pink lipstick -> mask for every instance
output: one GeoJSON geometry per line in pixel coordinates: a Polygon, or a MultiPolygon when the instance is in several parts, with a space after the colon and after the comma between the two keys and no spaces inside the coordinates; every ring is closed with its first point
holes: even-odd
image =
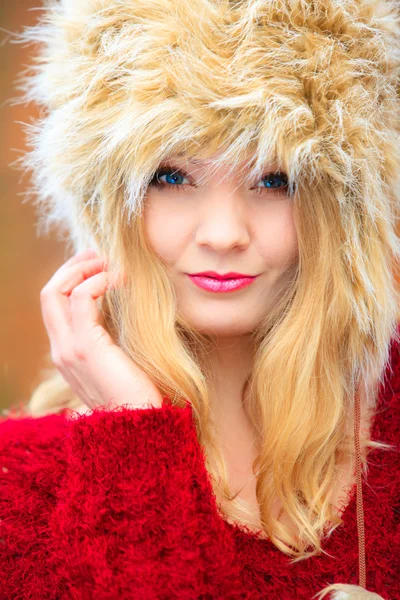
{"type": "Polygon", "coordinates": [[[206,290],[214,292],[227,292],[239,290],[251,284],[257,276],[242,276],[230,278],[226,278],[226,275],[222,279],[222,276],[217,277],[209,276],[201,274],[193,275],[188,274],[191,280],[199,287],[206,290]]]}

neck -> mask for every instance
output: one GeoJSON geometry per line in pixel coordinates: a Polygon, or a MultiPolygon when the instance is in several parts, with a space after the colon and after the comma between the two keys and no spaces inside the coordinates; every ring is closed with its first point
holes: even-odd
{"type": "Polygon", "coordinates": [[[235,338],[224,338],[216,340],[213,350],[207,355],[212,367],[211,397],[212,411],[215,421],[223,423],[236,422],[241,419],[245,419],[245,401],[248,389],[248,379],[251,373],[253,361],[253,351],[250,336],[239,336],[235,338]]]}

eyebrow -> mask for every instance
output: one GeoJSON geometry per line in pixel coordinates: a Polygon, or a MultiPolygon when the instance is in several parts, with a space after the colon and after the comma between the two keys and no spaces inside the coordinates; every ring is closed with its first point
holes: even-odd
{"type": "MultiPolygon", "coordinates": [[[[168,164],[171,166],[176,166],[181,165],[185,165],[185,167],[191,174],[191,169],[197,169],[203,171],[208,169],[214,165],[214,161],[211,159],[207,160],[202,160],[194,158],[189,159],[181,156],[172,156],[164,159],[160,161],[159,165],[168,164]]],[[[241,168],[245,171],[245,164],[241,168]]]]}
{"type": "Polygon", "coordinates": [[[213,161],[206,161],[193,158],[191,159],[186,159],[183,157],[175,156],[171,156],[160,161],[160,164],[167,162],[169,163],[174,162],[186,163],[187,165],[203,166],[205,167],[209,165],[213,161]]]}
{"type": "MultiPolygon", "coordinates": [[[[168,162],[181,162],[185,163],[189,165],[197,166],[206,168],[210,165],[212,165],[214,161],[212,159],[206,160],[196,159],[195,157],[188,159],[182,156],[172,156],[164,159],[160,161],[160,164],[168,162]]],[[[264,168],[269,168],[273,169],[277,162],[278,161],[273,161],[264,168]]],[[[245,162],[243,162],[243,168],[245,168],[245,162]]]]}
{"type": "Polygon", "coordinates": [[[204,182],[203,181],[203,176],[207,177],[210,166],[212,163],[212,161],[208,161],[208,162],[193,158],[189,159],[183,157],[175,156],[177,157],[171,156],[160,161],[159,167],[165,166],[178,169],[184,169],[188,175],[195,176],[200,178],[200,183],[204,182]]]}
{"type": "MultiPolygon", "coordinates": [[[[176,171],[181,168],[185,170],[188,175],[195,175],[197,170],[197,176],[200,177],[200,183],[204,183],[203,178],[204,174],[207,181],[210,166],[214,165],[212,160],[201,160],[194,158],[188,159],[181,156],[171,156],[160,161],[159,166],[164,165],[171,167],[176,167],[176,171]]],[[[263,171],[279,172],[276,161],[267,166],[264,167],[263,171]]],[[[246,168],[243,164],[243,168],[237,167],[242,173],[246,173],[246,168]]],[[[246,181],[246,175],[244,174],[242,178],[246,181]]]]}

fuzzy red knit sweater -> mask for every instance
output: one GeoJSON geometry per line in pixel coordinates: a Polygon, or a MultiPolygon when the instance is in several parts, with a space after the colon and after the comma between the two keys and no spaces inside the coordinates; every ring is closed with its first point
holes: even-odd
{"type": "MultiPolygon", "coordinates": [[[[81,600],[253,599],[310,600],[316,592],[331,583],[358,583],[358,557],[355,485],[349,494],[350,502],[342,515],[344,521],[322,545],[326,553],[295,564],[269,541],[241,526],[229,524],[218,513],[202,451],[197,439],[191,407],[174,408],[166,402],[162,408],[101,410],[72,419],[61,413],[38,418],[6,418],[0,424],[0,600],[81,600]]],[[[394,444],[395,450],[370,450],[368,476],[363,482],[366,545],[367,589],[379,593],[387,600],[400,600],[400,360],[398,344],[392,343],[391,354],[372,427],[372,439],[394,444]]]]}

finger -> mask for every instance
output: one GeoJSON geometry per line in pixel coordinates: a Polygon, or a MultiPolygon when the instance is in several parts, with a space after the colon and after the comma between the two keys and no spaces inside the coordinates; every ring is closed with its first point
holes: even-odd
{"type": "Polygon", "coordinates": [[[83,282],[99,272],[107,268],[107,264],[102,258],[96,258],[81,262],[80,262],[65,269],[65,271],[59,273],[55,276],[51,287],[60,293],[67,297],[69,297],[73,290],[83,282]]]}
{"type": "Polygon", "coordinates": [[[99,258],[101,258],[96,250],[90,248],[78,253],[74,255],[61,265],[59,269],[55,272],[63,271],[64,269],[79,263],[84,260],[99,258]]]}
{"type": "Polygon", "coordinates": [[[42,291],[41,299],[43,318],[44,322],[54,353],[56,353],[65,348],[71,345],[72,328],[69,297],[73,289],[83,281],[97,273],[105,267],[101,259],[92,259],[71,266],[63,271],[57,271],[42,291]]]}
{"type": "Polygon", "coordinates": [[[93,340],[93,330],[101,327],[100,323],[100,312],[96,302],[97,298],[101,297],[108,290],[123,284],[124,279],[120,276],[116,277],[105,271],[91,277],[76,287],[74,289],[70,296],[70,309],[72,333],[75,339],[86,340],[82,343],[90,345],[93,340]]]}

